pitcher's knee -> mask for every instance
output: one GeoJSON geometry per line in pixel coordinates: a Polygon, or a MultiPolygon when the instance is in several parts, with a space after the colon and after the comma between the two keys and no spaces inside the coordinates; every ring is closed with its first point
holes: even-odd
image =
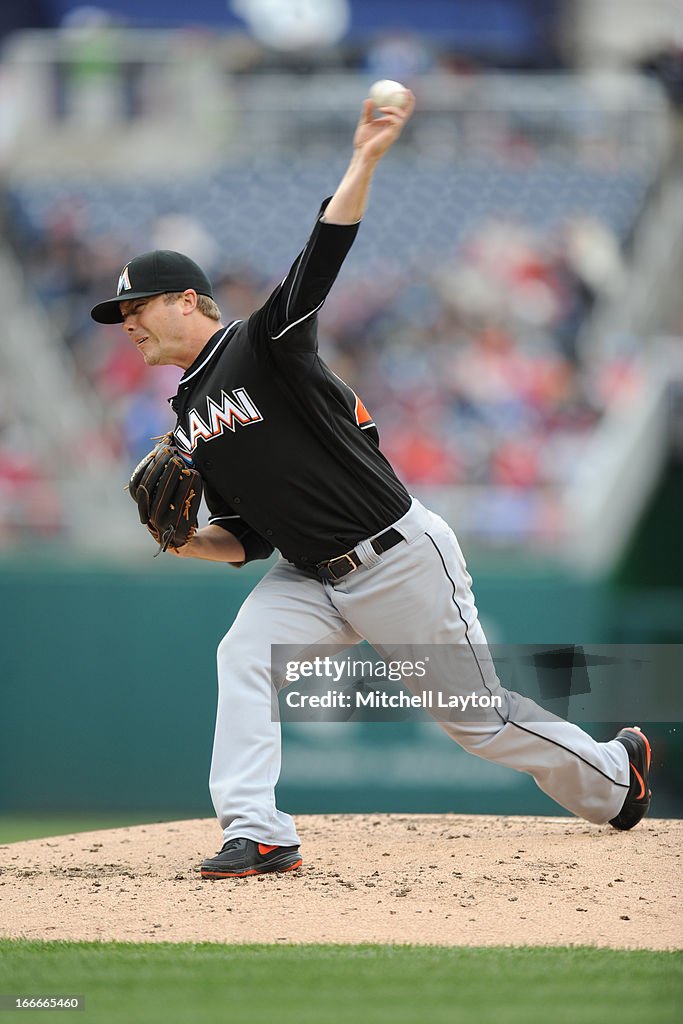
{"type": "Polygon", "coordinates": [[[231,636],[231,631],[228,631],[223,637],[219,643],[217,649],[217,661],[220,667],[222,661],[229,664],[233,659],[233,654],[235,647],[234,641],[231,636]]]}
{"type": "Polygon", "coordinates": [[[488,759],[490,755],[487,751],[489,744],[496,739],[500,732],[500,728],[497,723],[493,726],[486,723],[470,724],[454,723],[445,728],[450,737],[469,753],[488,759]]]}
{"type": "Polygon", "coordinates": [[[248,662],[266,659],[267,652],[261,650],[259,645],[254,642],[254,638],[245,636],[234,627],[229,630],[218,644],[217,657],[219,668],[223,665],[240,668],[248,662]]]}
{"type": "Polygon", "coordinates": [[[230,630],[220,642],[217,649],[217,661],[219,690],[224,696],[228,688],[231,694],[239,692],[240,687],[244,687],[246,692],[253,696],[255,692],[270,692],[272,671],[270,649],[269,645],[256,644],[246,638],[235,635],[230,630]]]}

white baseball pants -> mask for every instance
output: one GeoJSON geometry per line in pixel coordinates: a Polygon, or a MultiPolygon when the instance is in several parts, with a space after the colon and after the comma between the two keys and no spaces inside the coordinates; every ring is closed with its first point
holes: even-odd
{"type": "Polygon", "coordinates": [[[226,839],[240,837],[275,845],[292,845],[300,843],[292,817],[276,808],[274,791],[281,765],[280,723],[272,715],[273,686],[279,691],[284,678],[271,679],[271,644],[296,645],[301,659],[314,657],[317,646],[346,648],[365,639],[384,655],[399,647],[403,657],[413,648],[416,661],[427,645],[443,645],[446,653],[457,644],[460,657],[444,656],[437,670],[443,672],[443,691],[501,696],[502,708],[478,709],[475,720],[439,721],[449,736],[472,754],[530,774],[542,790],[573,813],[595,823],[606,823],[620,811],[629,787],[628,757],[624,746],[616,740],[599,744],[576,725],[563,721],[524,697],[499,685],[479,620],[463,555],[452,529],[439,517],[414,500],[408,512],[393,525],[406,539],[378,557],[366,542],[359,546],[364,565],[334,585],[310,578],[282,559],[263,577],[241,607],[233,625],[218,647],[218,704],[210,782],[213,803],[226,839]]]}

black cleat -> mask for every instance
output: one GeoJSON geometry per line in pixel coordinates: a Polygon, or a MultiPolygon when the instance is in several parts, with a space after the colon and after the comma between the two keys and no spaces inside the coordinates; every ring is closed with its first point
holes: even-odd
{"type": "Polygon", "coordinates": [[[245,838],[235,838],[226,842],[222,848],[214,857],[206,859],[201,866],[201,878],[214,879],[232,877],[243,877],[271,872],[286,872],[297,868],[303,863],[297,846],[282,847],[259,843],[245,838]]]}
{"type": "Polygon", "coordinates": [[[630,786],[623,806],[618,815],[608,823],[617,829],[626,830],[633,828],[648,812],[652,795],[649,786],[649,775],[651,759],[651,749],[647,738],[639,727],[628,727],[621,730],[616,737],[627,750],[630,768],[630,786]]]}

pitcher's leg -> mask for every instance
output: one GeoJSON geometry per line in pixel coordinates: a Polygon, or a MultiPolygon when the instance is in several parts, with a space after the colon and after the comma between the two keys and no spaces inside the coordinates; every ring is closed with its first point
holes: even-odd
{"type": "Polygon", "coordinates": [[[271,677],[271,644],[295,644],[303,651],[319,643],[348,646],[360,640],[331,604],[321,584],[304,576],[286,563],[279,562],[264,577],[245,601],[232,627],[218,647],[218,672],[219,694],[210,779],[210,789],[216,813],[226,839],[239,837],[277,846],[297,845],[299,841],[292,818],[276,808],[274,789],[280,773],[281,757],[280,723],[273,711],[275,691],[271,677]]]}
{"type": "Polygon", "coordinates": [[[467,750],[484,758],[530,774],[542,789],[565,808],[596,823],[606,823],[620,811],[629,788],[629,768],[625,748],[616,740],[600,744],[581,729],[547,712],[531,700],[502,687],[496,674],[471,591],[471,582],[459,545],[450,528],[437,516],[423,509],[424,534],[387,552],[379,566],[354,573],[345,584],[335,586],[330,598],[355,629],[384,654],[399,650],[401,657],[419,661],[429,646],[432,654],[429,676],[429,687],[450,694],[480,698],[499,697],[500,707],[471,707],[439,721],[447,733],[467,750]]]}
{"type": "Polygon", "coordinates": [[[448,692],[500,700],[499,707],[470,707],[439,723],[449,735],[470,752],[480,757],[531,775],[542,790],[571,812],[595,823],[605,824],[619,812],[628,793],[629,781],[628,759],[620,742],[599,743],[581,728],[554,715],[526,697],[502,687],[496,675],[481,625],[477,621],[468,628],[468,643],[457,660],[458,673],[454,676],[444,671],[440,686],[448,692]],[[470,659],[470,665],[463,671],[463,656],[470,659]]]}

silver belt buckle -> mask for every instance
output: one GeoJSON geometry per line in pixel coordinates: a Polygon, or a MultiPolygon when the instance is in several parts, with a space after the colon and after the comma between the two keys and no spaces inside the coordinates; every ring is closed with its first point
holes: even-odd
{"type": "Polygon", "coordinates": [[[338,580],[349,574],[358,568],[352,558],[350,553],[346,553],[342,555],[330,560],[327,564],[326,568],[332,577],[333,580],[338,580]],[[338,576],[331,567],[336,563],[341,562],[346,559],[350,566],[349,571],[338,576]]]}

